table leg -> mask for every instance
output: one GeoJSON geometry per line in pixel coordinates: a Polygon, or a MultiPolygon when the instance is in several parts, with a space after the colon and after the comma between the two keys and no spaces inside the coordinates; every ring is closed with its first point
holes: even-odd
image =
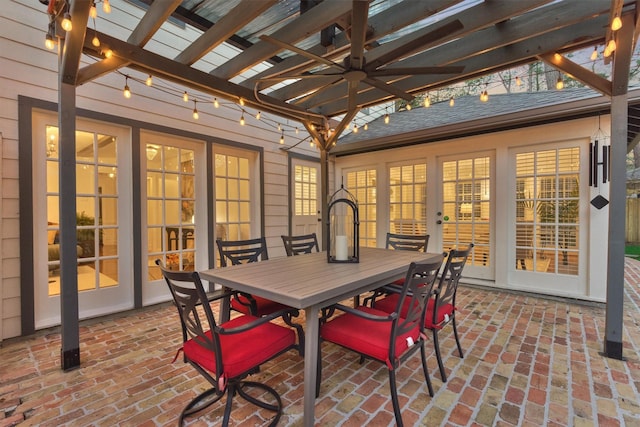
{"type": "Polygon", "coordinates": [[[321,380],[316,378],[317,374],[319,330],[318,314],[321,306],[312,306],[305,309],[306,324],[305,333],[305,350],[304,373],[304,427],[313,427],[315,423],[315,397],[316,381],[321,380]]]}

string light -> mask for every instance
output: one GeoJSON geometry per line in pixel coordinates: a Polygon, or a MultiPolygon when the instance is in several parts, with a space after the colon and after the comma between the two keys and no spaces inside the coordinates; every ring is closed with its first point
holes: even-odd
{"type": "Polygon", "coordinates": [[[365,131],[368,130],[368,123],[365,123],[363,127],[365,131]]]}
{"type": "Polygon", "coordinates": [[[607,47],[612,54],[616,49],[617,47],[617,45],[614,39],[613,38],[608,42],[607,47]]]}
{"type": "Polygon", "coordinates": [[[92,45],[95,47],[99,47],[101,43],[97,35],[93,35],[95,36],[92,39],[92,45]]]}
{"type": "Polygon", "coordinates": [[[95,1],[93,1],[91,6],[89,14],[91,18],[95,19],[97,16],[97,10],[95,1]]]}
{"type": "Polygon", "coordinates": [[[188,91],[184,91],[183,96],[183,100],[184,102],[188,102],[189,98],[189,96],[187,92],[188,91]]]}
{"type": "Polygon", "coordinates": [[[242,107],[243,106],[245,105],[245,101],[244,100],[241,96],[239,99],[239,103],[242,107]]]}
{"type": "Polygon", "coordinates": [[[282,131],[280,139],[280,144],[283,145],[285,141],[284,140],[284,131],[282,131]]]}
{"type": "Polygon", "coordinates": [[[55,42],[53,36],[49,33],[46,34],[45,44],[46,48],[50,50],[53,50],[55,47],[55,42]]]}
{"type": "Polygon", "coordinates": [[[562,90],[564,87],[564,82],[561,75],[560,75],[557,80],[556,85],[556,89],[558,90],[562,90]]]}
{"type": "Polygon", "coordinates": [[[279,122],[277,125],[277,130],[280,131],[282,130],[281,124],[279,122]]]}
{"type": "Polygon", "coordinates": [[[61,26],[64,31],[69,32],[72,30],[72,25],[71,16],[67,10],[64,14],[64,15],[63,19],[61,23],[61,26]]]}
{"type": "Polygon", "coordinates": [[[109,13],[111,12],[111,6],[109,0],[103,0],[103,6],[102,8],[104,12],[108,14],[109,13]]]}
{"type": "Polygon", "coordinates": [[[518,76],[516,76],[515,83],[516,81],[516,86],[519,87],[522,85],[522,82],[520,77],[518,76]]]}
{"type": "Polygon", "coordinates": [[[199,114],[197,108],[197,100],[194,99],[194,103],[193,118],[196,120],[200,119],[199,118],[199,114]]]}
{"type": "Polygon", "coordinates": [[[357,125],[358,124],[354,122],[353,131],[354,133],[358,133],[358,129],[359,130],[357,125]]]}
{"type": "Polygon", "coordinates": [[[241,115],[240,121],[239,122],[241,126],[244,126],[245,124],[244,111],[241,115]]]}
{"type": "Polygon", "coordinates": [[[427,95],[424,99],[424,106],[425,108],[429,108],[431,104],[430,97],[428,94],[427,95]]]}
{"type": "Polygon", "coordinates": [[[219,108],[219,103],[217,99],[218,98],[214,98],[213,103],[215,108],[219,108]]]}
{"type": "Polygon", "coordinates": [[[591,60],[594,61],[598,58],[597,46],[594,46],[594,49],[590,57],[591,60]]]}
{"type": "Polygon", "coordinates": [[[620,29],[622,26],[622,22],[620,17],[619,16],[615,16],[611,24],[611,29],[612,31],[616,31],[620,29]]]}
{"type": "Polygon", "coordinates": [[[452,107],[455,105],[455,101],[453,97],[451,97],[449,101],[449,106],[452,107]]]}
{"type": "Polygon", "coordinates": [[[390,120],[390,117],[388,113],[386,113],[384,117],[384,122],[385,124],[389,124],[390,120]]]}
{"type": "Polygon", "coordinates": [[[149,74],[147,78],[145,83],[146,83],[147,86],[151,87],[153,83],[152,77],[153,76],[149,74]]]}
{"type": "Polygon", "coordinates": [[[299,134],[299,128],[297,127],[295,127],[295,131],[296,135],[299,134]]]}
{"type": "Polygon", "coordinates": [[[130,89],[128,85],[128,80],[129,76],[125,76],[125,84],[123,92],[124,97],[128,99],[131,98],[131,93],[130,89]]]}
{"type": "Polygon", "coordinates": [[[406,110],[409,111],[413,108],[412,107],[411,104],[406,104],[406,110]]]}
{"type": "Polygon", "coordinates": [[[255,117],[256,117],[257,120],[260,120],[261,118],[261,113],[262,112],[258,111],[255,117]]]}
{"type": "Polygon", "coordinates": [[[103,51],[103,54],[107,59],[112,57],[113,55],[113,51],[111,49],[107,48],[103,51]]]}

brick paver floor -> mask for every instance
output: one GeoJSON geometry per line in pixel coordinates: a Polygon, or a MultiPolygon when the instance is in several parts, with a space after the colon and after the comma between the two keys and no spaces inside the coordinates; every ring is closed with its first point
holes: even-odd
{"type": "MultiPolygon", "coordinates": [[[[459,329],[465,356],[459,359],[450,327],[440,334],[449,381],[442,384],[431,346],[428,361],[436,395],[429,398],[417,354],[396,373],[405,425],[426,426],[640,426],[640,262],[627,259],[623,337],[625,362],[601,356],[605,327],[605,306],[465,286],[459,290],[459,329]]],[[[181,339],[176,311],[171,305],[165,304],[125,314],[81,323],[81,368],[66,373],[59,370],[60,338],[57,330],[44,331],[32,336],[3,341],[0,350],[0,427],[17,425],[26,426],[175,426],[182,407],[207,385],[190,366],[181,362],[171,363],[181,339]]],[[[371,361],[360,364],[357,355],[325,342],[322,350],[324,365],[321,393],[315,406],[318,426],[394,426],[386,367],[371,361]]],[[[282,396],[284,411],[279,426],[302,426],[303,360],[294,352],[290,352],[265,365],[255,378],[274,387],[282,396]]],[[[267,425],[270,415],[236,399],[231,426],[267,425]]],[[[191,426],[220,425],[223,406],[215,405],[187,422],[191,426]]]]}

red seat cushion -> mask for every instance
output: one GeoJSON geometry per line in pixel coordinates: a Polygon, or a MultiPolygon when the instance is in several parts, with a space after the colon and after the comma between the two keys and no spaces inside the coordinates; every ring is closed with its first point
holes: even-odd
{"type": "MultiPolygon", "coordinates": [[[[252,295],[256,302],[257,308],[257,316],[262,316],[270,314],[279,310],[291,308],[287,306],[259,296],[252,295]]],[[[250,316],[250,307],[249,300],[243,295],[238,295],[238,298],[231,298],[231,306],[234,310],[250,316]]]]}
{"type": "MultiPolygon", "coordinates": [[[[388,359],[392,321],[374,321],[349,313],[345,313],[331,320],[322,326],[320,333],[322,338],[373,358],[386,363],[389,367],[393,366],[388,359]]],[[[397,337],[395,345],[395,355],[396,359],[409,348],[406,338],[411,337],[417,344],[420,331],[417,327],[407,333],[397,337]]],[[[388,316],[385,312],[360,305],[357,309],[363,312],[381,316],[388,316]]]]}
{"type": "MultiPolygon", "coordinates": [[[[397,307],[399,296],[398,294],[392,294],[375,302],[375,308],[388,313],[394,312],[397,307]]],[[[453,304],[445,304],[438,310],[436,327],[442,323],[445,319],[445,315],[452,316],[454,309],[453,304]]],[[[433,322],[434,298],[429,298],[427,305],[427,311],[425,319],[425,327],[429,330],[434,328],[433,322]]],[[[407,307],[408,301],[406,301],[400,313],[400,316],[406,316],[407,307]]]]}
{"type": "MultiPolygon", "coordinates": [[[[268,322],[244,332],[230,335],[219,334],[224,372],[227,378],[232,378],[240,375],[263,363],[282,351],[295,344],[295,333],[291,329],[268,322]]],[[[216,364],[214,353],[201,345],[194,338],[184,343],[183,348],[186,357],[215,374],[216,364]]],[[[256,320],[256,317],[244,315],[231,320],[221,325],[225,328],[231,328],[240,326],[256,320]]],[[[206,333],[211,338],[211,330],[206,333]]]]}

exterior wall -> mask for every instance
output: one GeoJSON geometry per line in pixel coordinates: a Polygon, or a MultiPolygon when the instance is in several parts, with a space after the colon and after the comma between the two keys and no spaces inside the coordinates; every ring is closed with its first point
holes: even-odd
{"type": "MultiPolygon", "coordinates": [[[[18,170],[18,97],[22,96],[57,103],[57,55],[43,46],[48,22],[45,6],[37,1],[27,0],[12,0],[4,3],[0,13],[0,147],[2,155],[0,166],[0,186],[2,193],[0,200],[0,238],[2,247],[0,281],[0,340],[21,335],[20,302],[20,256],[18,170]]],[[[130,79],[132,98],[127,100],[121,96],[126,74],[143,80],[147,77],[136,71],[121,69],[121,74],[113,72],[77,88],[77,108],[172,128],[264,148],[264,227],[268,241],[270,255],[278,257],[281,247],[280,235],[287,233],[287,153],[279,149],[280,133],[277,129],[278,117],[263,113],[261,122],[254,118],[256,111],[246,108],[246,127],[238,124],[241,113],[241,107],[220,99],[220,108],[214,109],[211,99],[198,99],[199,121],[194,121],[191,116],[194,105],[191,101],[184,103],[181,97],[152,88],[130,79]]],[[[144,12],[129,3],[113,1],[112,13],[106,16],[100,12],[97,21],[98,30],[106,32],[130,32],[131,16],[141,17],[144,12]]],[[[169,23],[159,31],[159,35],[178,34],[186,46],[199,35],[198,31],[169,23]]],[[[203,67],[213,70],[215,61],[222,61],[233,49],[223,46],[203,59],[203,67]]],[[[176,46],[176,38],[172,37],[171,44],[158,42],[148,46],[151,51],[161,49],[175,55],[185,46],[176,46]]],[[[317,157],[317,152],[307,146],[294,149],[298,152],[317,157]]],[[[81,67],[91,64],[95,60],[82,56],[81,67]]],[[[163,82],[165,86],[190,91],[171,83],[163,82]]],[[[293,127],[304,128],[296,123],[288,123],[293,127]]]]}
{"type": "MultiPolygon", "coordinates": [[[[425,161],[427,165],[427,180],[435,183],[436,157],[479,152],[494,152],[496,168],[493,178],[494,209],[493,252],[495,278],[491,281],[467,279],[471,282],[502,288],[540,292],[540,289],[520,285],[516,287],[509,275],[509,245],[503,243],[510,241],[506,224],[511,224],[515,219],[509,216],[508,196],[513,193],[509,186],[513,179],[509,170],[509,148],[568,141],[578,141],[584,148],[599,128],[598,117],[583,119],[481,135],[407,147],[339,157],[335,159],[335,181],[339,181],[345,170],[356,168],[368,168],[377,167],[379,171],[384,171],[388,165],[405,161],[425,161]]],[[[581,223],[581,227],[587,227],[587,242],[582,242],[582,251],[587,250],[586,281],[583,285],[584,294],[567,294],[560,291],[541,291],[547,293],[596,301],[606,301],[606,287],[608,227],[608,207],[598,210],[587,203],[599,193],[608,199],[608,185],[599,184],[599,188],[583,187],[589,188],[588,192],[583,192],[585,203],[590,208],[585,216],[588,220],[586,224],[581,223]]],[[[383,237],[387,230],[387,224],[378,222],[378,246],[384,247],[383,237]]],[[[581,150],[581,170],[586,171],[588,166],[588,150],[581,150]]],[[[379,200],[378,220],[383,222],[388,212],[381,212],[385,204],[379,200]]],[[[601,126],[606,132],[610,127],[609,116],[601,116],[601,126]]],[[[378,187],[379,198],[385,197],[386,189],[378,187]]],[[[436,218],[427,213],[428,224],[434,224],[436,218]]],[[[434,249],[430,242],[430,251],[434,249]]]]}

